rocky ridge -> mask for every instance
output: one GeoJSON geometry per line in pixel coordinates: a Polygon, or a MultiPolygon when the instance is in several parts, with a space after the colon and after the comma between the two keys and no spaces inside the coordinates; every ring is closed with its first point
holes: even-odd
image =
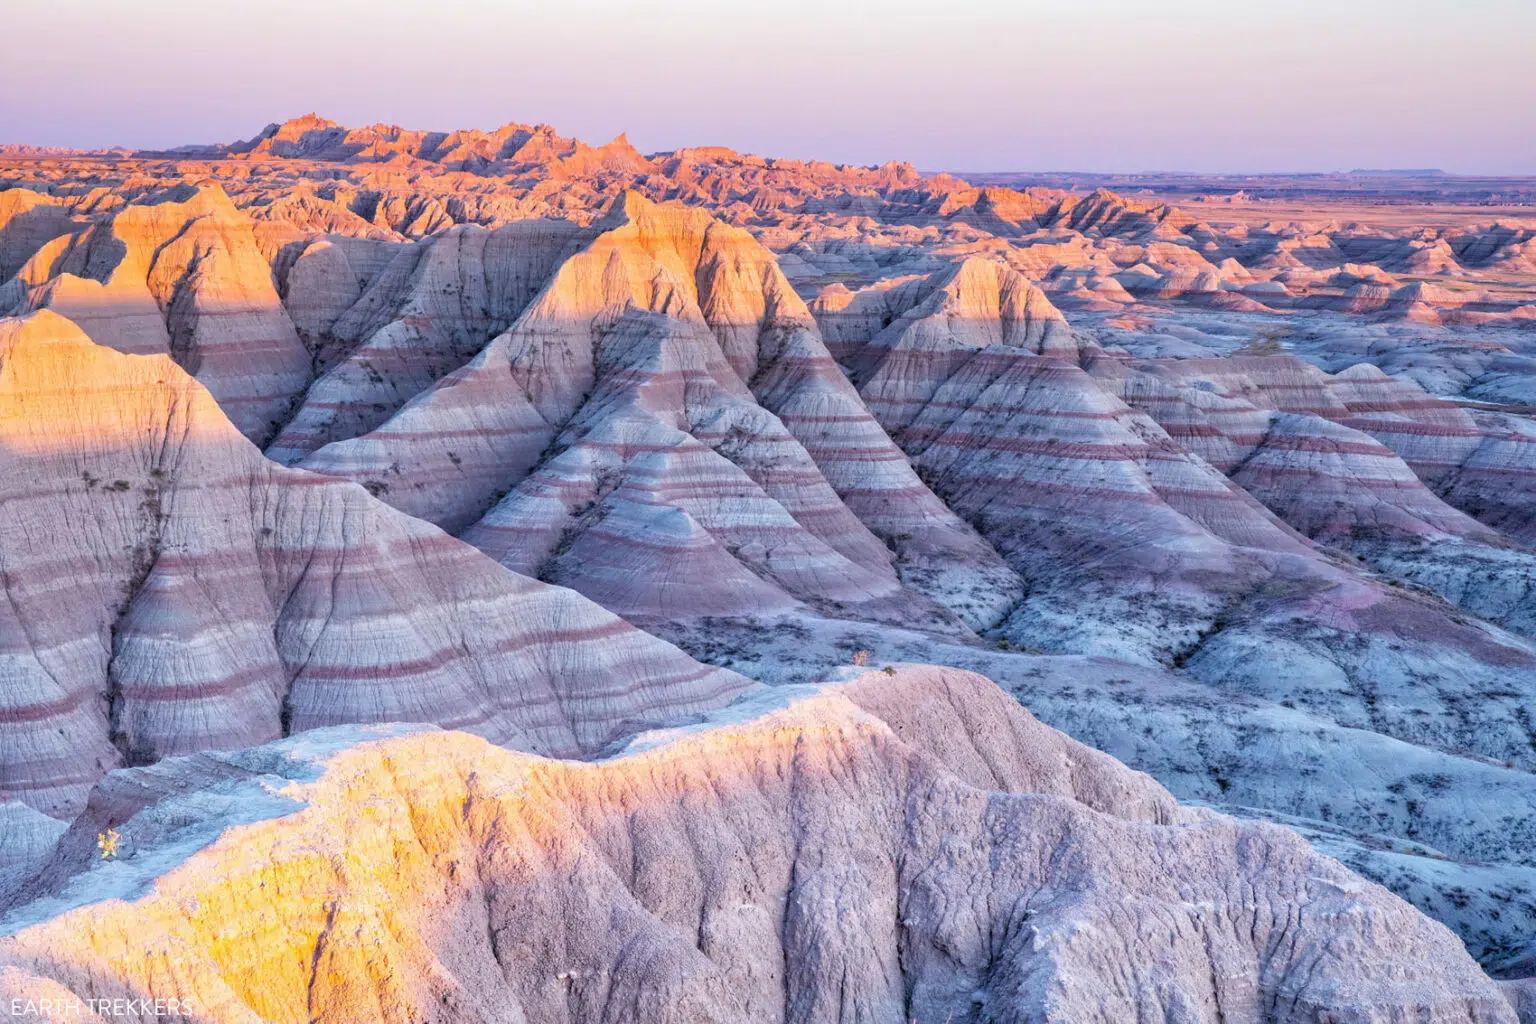
{"type": "Polygon", "coordinates": [[[188,1002],[209,1018],[411,1019],[447,1011],[458,1019],[583,1020],[954,1020],[957,1014],[1007,1020],[1219,1019],[1515,1022],[1513,1008],[1442,927],[1315,853],[1288,831],[1179,808],[1158,785],[1040,725],[980,677],[924,668],[791,694],[681,733],[639,738],[623,756],[587,767],[512,754],[470,737],[405,729],[318,732],[266,748],[169,760],[109,779],[28,903],[3,919],[0,984],[11,998],[154,996],[188,1002]],[[90,830],[117,827],[126,856],[91,867],[90,830]]]}

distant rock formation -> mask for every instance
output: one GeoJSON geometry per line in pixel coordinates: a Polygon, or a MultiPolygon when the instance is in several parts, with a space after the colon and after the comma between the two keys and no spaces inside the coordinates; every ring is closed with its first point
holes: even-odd
{"type": "Polygon", "coordinates": [[[71,319],[98,342],[134,354],[166,353],[208,387],[232,421],[254,441],[271,437],[287,415],[293,398],[310,382],[310,354],[300,340],[274,288],[270,266],[257,247],[251,220],[237,209],[217,185],[171,191],[156,202],[132,205],[84,230],[57,237],[33,254],[10,285],[12,313],[47,308],[71,319]]]}

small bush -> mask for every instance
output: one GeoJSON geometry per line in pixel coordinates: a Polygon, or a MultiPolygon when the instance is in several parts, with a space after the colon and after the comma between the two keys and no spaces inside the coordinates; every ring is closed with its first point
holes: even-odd
{"type": "Polygon", "coordinates": [[[852,656],[852,665],[861,667],[867,665],[872,653],[870,650],[857,650],[852,656]]]}

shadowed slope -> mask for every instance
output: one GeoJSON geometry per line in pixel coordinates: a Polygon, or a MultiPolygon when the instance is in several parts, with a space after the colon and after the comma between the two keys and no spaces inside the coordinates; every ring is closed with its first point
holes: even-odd
{"type": "MultiPolygon", "coordinates": [[[[1361,364],[1333,378],[1289,355],[1217,359],[1147,360],[1127,363],[1101,358],[1091,367],[1096,378],[1159,421],[1187,450],[1203,456],[1300,531],[1324,545],[1347,551],[1373,566],[1425,586],[1468,611],[1525,635],[1536,635],[1536,554],[1438,498],[1427,482],[1453,496],[1452,476],[1475,494],[1489,489],[1472,467],[1476,451],[1492,443],[1467,411],[1429,397],[1413,385],[1361,364]],[[1397,445],[1414,462],[1408,463],[1387,445],[1397,445]]],[[[1518,494],[1523,474],[1517,463],[1501,490],[1518,494]]]]}
{"type": "Polygon", "coordinates": [[[417,393],[465,363],[515,319],[543,287],[552,272],[580,241],[583,231],[571,222],[534,220],[514,223],[490,232],[475,225],[456,226],[428,240],[394,250],[393,258],[371,278],[367,288],[354,296],[341,291],[334,309],[322,313],[318,300],[328,276],[346,276],[352,270],[345,250],[333,243],[297,259],[286,280],[291,308],[296,290],[314,305],[315,346],[323,351],[340,350],[341,356],[310,388],[297,412],[267,449],[269,456],[290,465],[327,443],[357,436],[378,426],[417,393]]]}
{"type": "Polygon", "coordinates": [[[414,720],[470,729],[498,742],[566,757],[588,753],[639,727],[692,714],[749,684],[731,673],[702,666],[576,595],[511,574],[435,528],[392,511],[354,485],[274,465],[232,429],[207,392],[165,357],[129,357],[92,343],[66,320],[46,312],[0,323],[0,475],[7,483],[7,514],[0,526],[0,571],[8,595],[0,616],[0,787],[36,808],[66,818],[78,810],[88,786],[110,767],[201,749],[233,747],[334,723],[414,720]]]}
{"type": "MultiPolygon", "coordinates": [[[[1002,629],[1014,643],[1184,667],[1203,681],[1297,703],[1342,724],[1368,728],[1410,741],[1532,764],[1533,732],[1523,706],[1536,689],[1536,652],[1516,638],[1463,619],[1441,603],[1394,590],[1329,560],[1203,459],[1185,452],[1147,415],[1131,409],[1078,367],[1001,342],[977,348],[967,321],[958,335],[943,315],[903,318],[850,359],[870,365],[861,384],[930,485],[1008,558],[1030,589],[1002,629]],[[928,352],[923,372],[914,372],[903,353],[928,352]],[[909,380],[922,389],[905,400],[909,380]]],[[[932,299],[912,290],[913,309],[932,299]]],[[[1320,379],[1319,400],[1332,401],[1320,379]]]]}

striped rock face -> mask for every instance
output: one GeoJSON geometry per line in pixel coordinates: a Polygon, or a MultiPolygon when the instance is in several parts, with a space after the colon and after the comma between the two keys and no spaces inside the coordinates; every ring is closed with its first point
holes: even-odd
{"type": "Polygon", "coordinates": [[[1186,450],[1203,456],[1298,531],[1326,546],[1346,551],[1376,568],[1424,586],[1463,609],[1526,636],[1536,635],[1536,601],[1529,596],[1536,581],[1536,558],[1517,543],[1519,531],[1498,532],[1511,522],[1499,509],[1518,508],[1526,474],[1516,454],[1499,489],[1478,469],[1515,444],[1485,432],[1471,413],[1363,364],[1332,377],[1287,354],[1265,357],[1095,362],[1092,372],[1131,404],[1155,418],[1186,450]],[[1479,507],[1475,496],[1498,491],[1500,505],[1479,507]],[[1480,522],[1453,505],[1480,512],[1480,522]]]}
{"type": "MultiPolygon", "coordinates": [[[[599,1019],[865,1018],[1506,1020],[1415,916],[1395,916],[1322,860],[1267,845],[1267,828],[1230,825],[1213,852],[1190,854],[1205,819],[1156,819],[1052,789],[1148,832],[1073,814],[1049,842],[1003,811],[1016,782],[954,766],[1013,763],[995,739],[1010,712],[971,697],[941,759],[979,791],[985,815],[942,819],[947,841],[908,844],[906,810],[926,799],[863,755],[838,761],[810,742],[864,727],[844,717],[746,731],[765,768],[741,768],[732,738],[609,771],[520,759],[507,749],[582,760],[609,755],[642,728],[692,726],[734,697],[826,678],[840,662],[925,661],[983,671],[1049,722],[1152,773],[1181,797],[1282,823],[1451,926],[1490,971],[1529,975],[1536,927],[1536,643],[1536,508],[1527,226],[1408,225],[1405,206],[1376,208],[1396,225],[1268,219],[1237,201],[1182,210],[1140,198],[975,186],[951,177],[689,150],[641,157],[623,140],[594,148],[538,127],[435,134],[300,119],[240,144],[177,154],[27,156],[1,152],[0,289],[0,405],[0,892],[65,898],[110,828],[158,886],[268,791],[330,772],[334,753],[359,780],[320,821],[346,835],[282,861],[287,826],[222,849],[144,939],[53,902],[27,919],[29,950],[0,983],[87,992],[175,975],[228,1019],[309,1017],[599,1019]],[[477,732],[501,753],[456,736],[396,737],[385,786],[368,756],[325,752],[284,776],[294,745],[226,753],[317,727],[410,721],[477,732]],[[465,822],[488,772],[516,793],[514,825],[478,832],[465,822]],[[386,804],[456,852],[421,862],[407,837],[365,827],[386,804]],[[43,962],[71,928],[123,957],[43,962]],[[1018,881],[1014,858],[1051,865],[1048,891],[1018,881]],[[768,799],[813,764],[835,783],[768,799]],[[661,797],[631,778],[684,764],[661,797]],[[809,859],[751,860],[790,835],[809,859]],[[562,793],[534,805],[516,763],[562,793]],[[876,893],[887,861],[926,869],[876,893]],[[1146,888],[1145,854],[1184,886],[1146,888]],[[1056,917],[1062,892],[1088,893],[1083,916],[1056,917]],[[1211,918],[1225,890],[1260,894],[1211,918]],[[515,837],[570,819],[545,846],[515,837]],[[1295,954],[1334,958],[1309,977],[1295,954]],[[925,890],[934,863],[958,882],[925,890]]],[[[927,696],[956,686],[940,674],[906,684],[882,674],[885,725],[949,722],[927,696]]]]}
{"type": "Polygon", "coordinates": [[[1105,360],[1093,369],[1128,402],[1155,418],[1185,449],[1204,457],[1310,538],[1338,546],[1383,538],[1448,535],[1496,544],[1498,535],[1438,499],[1408,464],[1365,430],[1392,426],[1379,418],[1392,408],[1389,395],[1361,395],[1373,387],[1359,378],[1334,379],[1291,356],[1141,361],[1125,365],[1105,360]]]}
{"type": "Polygon", "coordinates": [[[564,757],[591,753],[640,726],[711,707],[749,684],[731,673],[701,665],[576,595],[512,574],[432,526],[396,513],[355,485],[271,464],[229,424],[207,391],[166,357],[126,356],[94,343],[57,314],[0,321],[0,474],[8,483],[0,540],[8,599],[0,618],[0,789],[34,809],[66,820],[81,809],[90,785],[112,768],[197,750],[232,748],[330,724],[411,720],[469,729],[499,743],[564,757]]]}
{"type": "Polygon", "coordinates": [[[1430,535],[1464,538],[1486,554],[1475,571],[1499,570],[1502,583],[1471,603],[1489,604],[1530,572],[1525,553],[1509,552],[1489,530],[1435,498],[1384,446],[1316,414],[1348,415],[1325,375],[1292,359],[1179,361],[1142,370],[1084,348],[1082,358],[1095,372],[1002,341],[978,347],[970,321],[918,314],[935,300],[907,286],[914,308],[848,358],[865,369],[861,389],[932,488],[1006,557],[1030,590],[1000,628],[1016,644],[1177,666],[1210,683],[1301,703],[1335,719],[1415,742],[1427,740],[1527,764],[1531,747],[1521,695],[1536,683],[1536,651],[1520,640],[1467,622],[1444,606],[1386,586],[1330,559],[1297,531],[1326,540],[1380,518],[1376,534],[1400,543],[1379,555],[1407,560],[1404,546],[1430,535]],[[1388,712],[1353,688],[1389,678],[1406,701],[1388,712]],[[1117,391],[1161,417],[1232,476],[1179,445],[1153,418],[1116,397],[1117,391]],[[1482,725],[1468,731],[1460,715],[1464,700],[1476,700],[1482,725]],[[1275,668],[1265,652],[1285,652],[1289,670],[1275,668]],[[924,353],[920,367],[906,353],[924,353]]]}
{"type": "Polygon", "coordinates": [[[1347,423],[1373,436],[1396,451],[1443,500],[1495,529],[1528,545],[1536,539],[1536,434],[1525,417],[1496,411],[1472,411],[1427,393],[1412,381],[1388,375],[1370,364],[1359,364],[1336,375],[1331,381],[1332,388],[1349,409],[1347,423]]]}
{"type": "Polygon", "coordinates": [[[1529,501],[1536,449],[1527,450],[1525,419],[1496,412],[1475,412],[1427,393],[1410,379],[1390,376],[1371,364],[1360,363],[1330,375],[1289,355],[1219,359],[1139,360],[1127,365],[1109,359],[1094,363],[1093,372],[1127,402],[1154,417],[1181,445],[1230,473],[1262,445],[1277,412],[1307,417],[1318,431],[1346,441],[1368,463],[1374,459],[1378,469],[1364,473],[1362,482],[1375,477],[1398,495],[1391,500],[1442,524],[1442,532],[1488,538],[1488,534],[1455,518],[1424,493],[1426,488],[1441,501],[1518,541],[1531,539],[1529,501]],[[1408,468],[1391,464],[1370,439],[1394,452],[1408,468]],[[1370,437],[1343,434],[1322,419],[1370,437]]]}
{"type": "Polygon", "coordinates": [[[955,671],[919,669],[788,692],[715,715],[691,729],[642,738],[620,757],[586,766],[514,754],[465,735],[408,729],[330,730],[234,754],[171,759],[106,781],[25,903],[2,920],[0,995],[7,999],[152,997],[192,1005],[201,1019],[417,1020],[446,1014],[463,1021],[631,1020],[643,1024],[842,1019],[941,1022],[970,1017],[1016,1021],[1235,1020],[1515,1024],[1514,1009],[1447,931],[1278,828],[1181,808],[1153,781],[1041,725],[982,677],[955,671]],[[91,843],[112,827],[126,856],[104,865],[91,843]]]}
{"type": "Polygon", "coordinates": [[[193,189],[183,186],[170,194],[191,193],[184,201],[163,201],[129,206],[109,219],[51,241],[33,254],[10,287],[19,297],[13,313],[46,307],[72,320],[97,342],[135,355],[166,353],[207,387],[238,428],[254,441],[271,437],[310,378],[310,354],[300,340],[274,288],[270,267],[256,243],[252,223],[216,185],[193,189]]]}
{"type": "Polygon", "coordinates": [[[926,489],[831,358],[809,313],[766,251],[748,236],[699,212],[659,207],[629,193],[593,229],[584,247],[564,262],[508,331],[369,434],[319,449],[304,466],[361,481],[394,506],[458,532],[502,563],[576,588],[625,615],[654,620],[773,611],[799,603],[830,610],[856,606],[877,620],[958,629],[992,619],[1018,589],[1013,574],[977,535],[926,489]],[[687,594],[647,583],[657,574],[689,582],[687,594]]]}
{"type": "Polygon", "coordinates": [[[489,231],[474,225],[456,226],[428,240],[409,245],[360,246],[343,240],[311,243],[296,259],[285,277],[288,309],[300,306],[295,321],[304,325],[316,351],[346,353],[310,387],[301,405],[266,451],[271,458],[292,465],[329,442],[358,436],[379,426],[417,393],[464,364],[523,312],[579,238],[580,229],[571,222],[532,220],[489,231]],[[391,255],[382,267],[370,267],[369,260],[391,255]]]}

